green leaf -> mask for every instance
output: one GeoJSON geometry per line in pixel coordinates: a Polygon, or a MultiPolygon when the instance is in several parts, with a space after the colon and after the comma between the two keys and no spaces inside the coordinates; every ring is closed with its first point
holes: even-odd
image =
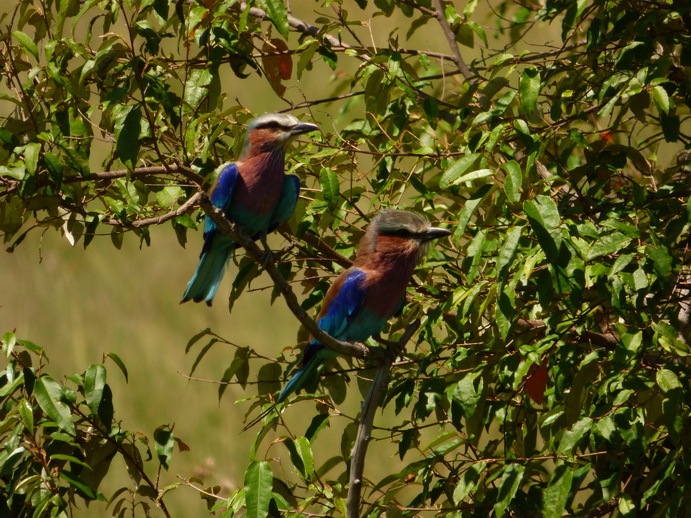
{"type": "Polygon", "coordinates": [[[471,153],[456,161],[449,166],[443,174],[439,182],[440,189],[446,189],[455,183],[459,177],[465,173],[476,161],[480,157],[480,153],[471,153]]]}
{"type": "Polygon", "coordinates": [[[10,358],[17,342],[16,336],[14,332],[5,332],[2,337],[2,343],[3,351],[6,357],[10,358]]]}
{"type": "Polygon", "coordinates": [[[101,364],[93,364],[87,369],[84,382],[85,398],[92,415],[98,415],[99,408],[103,395],[104,388],[106,383],[106,368],[101,364]]]}
{"type": "Polygon", "coordinates": [[[26,399],[22,399],[18,405],[18,409],[23,423],[29,434],[33,435],[34,429],[34,422],[33,409],[30,403],[26,399]]]}
{"type": "Polygon", "coordinates": [[[673,371],[663,368],[658,371],[656,375],[656,381],[661,390],[665,393],[678,388],[682,388],[683,386],[677,376],[673,371]]]}
{"type": "Polygon", "coordinates": [[[209,69],[195,68],[190,74],[185,84],[184,97],[185,102],[192,110],[196,110],[208,93],[210,85],[213,79],[213,74],[209,69]]]}
{"type": "Polygon", "coordinates": [[[69,471],[61,470],[60,473],[60,477],[67,482],[72,486],[76,488],[83,497],[88,500],[93,500],[97,498],[97,493],[89,486],[77,475],[69,471]]]}
{"type": "Polygon", "coordinates": [[[515,256],[517,250],[523,227],[521,226],[514,226],[507,233],[502,247],[499,252],[497,259],[497,271],[498,278],[502,284],[506,282],[508,278],[508,269],[515,256]]]}
{"type": "Polygon", "coordinates": [[[119,368],[123,374],[125,378],[125,381],[128,382],[128,372],[126,367],[124,363],[117,354],[111,352],[106,354],[106,357],[111,358],[116,364],[119,368]]]}
{"type": "Polygon", "coordinates": [[[632,497],[628,494],[624,493],[619,497],[618,502],[618,509],[622,516],[636,515],[636,505],[632,497]]]}
{"type": "Polygon", "coordinates": [[[497,518],[503,516],[506,509],[510,504],[520,486],[525,470],[525,466],[517,463],[512,463],[505,467],[499,486],[497,501],[494,506],[494,510],[496,514],[497,518]]]}
{"type": "Polygon", "coordinates": [[[502,165],[502,168],[507,172],[504,185],[504,190],[508,200],[511,203],[518,203],[520,200],[520,191],[522,183],[522,173],[520,165],[516,161],[512,160],[507,163],[502,165]]]}
{"type": "Polygon", "coordinates": [[[156,197],[159,204],[160,205],[165,208],[168,208],[174,205],[184,194],[182,188],[178,186],[167,186],[162,189],[156,193],[156,197]]]}
{"type": "Polygon", "coordinates": [[[484,168],[466,173],[456,179],[453,183],[458,184],[478,179],[484,178],[493,174],[493,170],[484,168]]]}
{"type": "Polygon", "coordinates": [[[553,471],[551,479],[548,486],[542,493],[542,512],[541,516],[544,518],[560,518],[564,511],[570,493],[573,477],[573,470],[570,465],[562,464],[553,471]]]}
{"type": "Polygon", "coordinates": [[[289,30],[288,15],[286,7],[283,2],[283,0],[258,0],[259,6],[266,12],[267,16],[277,29],[282,36],[287,39],[289,34],[289,30]]]}
{"type": "Polygon", "coordinates": [[[142,129],[141,122],[141,110],[139,106],[126,106],[118,111],[115,120],[115,129],[116,147],[118,155],[122,163],[129,169],[133,169],[136,165],[138,158],[140,146],[139,138],[142,129]]]}
{"type": "Polygon", "coordinates": [[[523,206],[524,210],[528,217],[531,226],[538,239],[541,247],[544,251],[547,258],[552,264],[557,264],[559,260],[559,254],[562,240],[560,230],[561,219],[556,205],[552,199],[543,195],[538,195],[534,199],[526,201],[523,206]]]}
{"type": "Polygon", "coordinates": [[[457,505],[465,499],[473,490],[476,487],[482,473],[485,469],[487,463],[485,461],[482,461],[471,464],[470,466],[463,474],[456,486],[453,493],[453,500],[457,505]]]}
{"type": "Polygon", "coordinates": [[[457,400],[460,404],[463,412],[466,418],[472,417],[482,396],[484,385],[483,380],[481,376],[481,372],[471,372],[458,382],[453,392],[453,399],[457,400]]]}
{"type": "Polygon", "coordinates": [[[26,169],[29,174],[33,175],[37,172],[38,162],[41,150],[41,145],[35,142],[33,143],[27,144],[24,150],[24,158],[26,165],[26,169]]]}
{"type": "Polygon", "coordinates": [[[329,414],[318,414],[313,417],[309,426],[305,433],[305,437],[311,442],[315,440],[320,431],[324,429],[329,423],[329,414]]]}
{"type": "Polygon", "coordinates": [[[273,478],[273,474],[270,466],[267,461],[253,461],[247,468],[244,481],[247,513],[246,518],[265,518],[268,514],[272,492],[273,478]]]}
{"type": "Polygon", "coordinates": [[[580,440],[591,428],[593,424],[592,419],[588,417],[586,417],[574,424],[572,428],[564,433],[559,444],[557,451],[560,454],[572,454],[574,449],[580,440]]]}
{"type": "Polygon", "coordinates": [[[670,101],[667,92],[662,86],[658,85],[653,87],[652,87],[651,91],[653,99],[659,111],[665,114],[668,114],[670,109],[670,101]]]}
{"type": "Polygon", "coordinates": [[[338,177],[334,170],[329,168],[322,168],[320,174],[320,182],[323,196],[330,210],[332,210],[337,207],[339,199],[339,182],[338,177]]]}
{"type": "Polygon", "coordinates": [[[308,479],[311,479],[314,472],[314,461],[310,441],[305,437],[298,437],[295,442],[296,449],[304,467],[304,471],[303,475],[308,479]]]}
{"type": "Polygon", "coordinates": [[[49,376],[41,376],[36,381],[34,387],[34,394],[41,408],[51,420],[55,422],[59,427],[71,435],[76,435],[76,429],[71,416],[70,408],[62,401],[64,394],[62,386],[49,376]]]}
{"type": "Polygon", "coordinates": [[[535,111],[540,90],[541,84],[541,77],[538,69],[534,67],[527,67],[521,76],[519,88],[521,102],[525,115],[529,116],[535,111]]]}
{"type": "Polygon", "coordinates": [[[604,236],[598,239],[590,248],[585,259],[587,261],[591,261],[599,257],[612,254],[616,252],[621,252],[631,242],[631,238],[619,232],[615,232],[604,236]]]}
{"type": "Polygon", "coordinates": [[[155,447],[157,456],[162,466],[167,470],[169,469],[169,465],[175,443],[175,438],[173,432],[166,426],[159,426],[154,432],[155,447]]]}
{"type": "Polygon", "coordinates": [[[475,211],[485,198],[492,190],[492,186],[488,184],[481,186],[471,198],[466,201],[462,208],[458,217],[458,223],[453,236],[454,242],[458,244],[465,232],[466,227],[475,211]]]}
{"type": "Polygon", "coordinates": [[[28,52],[32,54],[37,61],[39,59],[38,48],[36,44],[33,39],[23,32],[17,30],[12,33],[13,38],[17,40],[28,52]]]}
{"type": "Polygon", "coordinates": [[[191,377],[194,373],[197,367],[203,358],[207,353],[218,341],[218,339],[214,337],[203,347],[197,355],[191,367],[189,375],[187,375],[191,377]]]}
{"type": "Polygon", "coordinates": [[[53,454],[50,456],[51,460],[64,460],[88,469],[92,471],[92,467],[86,462],[75,457],[70,455],[60,454],[53,454]]]}

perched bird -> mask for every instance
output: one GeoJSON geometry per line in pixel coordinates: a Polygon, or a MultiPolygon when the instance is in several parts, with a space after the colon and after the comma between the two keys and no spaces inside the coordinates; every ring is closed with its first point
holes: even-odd
{"type": "MultiPolygon", "coordinates": [[[[244,148],[239,160],[226,166],[221,172],[212,188],[211,201],[215,206],[223,210],[229,220],[237,224],[248,235],[265,243],[265,235],[289,219],[297,202],[300,186],[297,176],[284,174],[285,151],[290,142],[298,135],[318,130],[318,125],[300,121],[290,114],[266,114],[255,119],[248,125],[244,148]]],[[[205,221],[204,242],[196,272],[188,284],[182,302],[190,300],[197,302],[205,301],[210,306],[220,283],[226,265],[236,245],[234,241],[219,232],[214,222],[207,216],[205,221]]]]}
{"type": "MultiPolygon", "coordinates": [[[[415,268],[424,258],[432,240],[449,235],[449,230],[432,226],[421,216],[404,210],[382,210],[371,222],[365,235],[361,240],[354,265],[340,275],[327,291],[318,319],[318,326],[339,341],[362,342],[381,331],[387,321],[404,303],[406,288],[415,268]]],[[[326,359],[337,354],[312,338],[306,347],[299,371],[291,379],[278,396],[277,403],[284,401],[291,393],[296,392],[317,375],[317,368],[326,359]]]]}

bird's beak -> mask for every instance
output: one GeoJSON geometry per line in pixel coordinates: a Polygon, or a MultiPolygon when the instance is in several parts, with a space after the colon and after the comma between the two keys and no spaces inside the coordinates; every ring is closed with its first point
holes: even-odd
{"type": "Polygon", "coordinates": [[[306,122],[301,122],[291,128],[289,132],[293,135],[298,135],[314,131],[319,130],[319,126],[315,124],[306,122]]]}
{"type": "Polygon", "coordinates": [[[423,242],[425,242],[440,238],[445,237],[452,234],[450,230],[442,228],[436,227],[429,227],[425,233],[423,238],[423,242]]]}

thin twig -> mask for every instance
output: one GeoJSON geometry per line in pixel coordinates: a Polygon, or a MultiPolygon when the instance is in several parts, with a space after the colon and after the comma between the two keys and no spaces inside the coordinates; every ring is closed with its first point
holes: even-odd
{"type": "Polygon", "coordinates": [[[364,468],[364,464],[367,448],[370,440],[374,417],[386,385],[391,367],[395,359],[408,341],[420,325],[420,321],[416,320],[407,326],[403,335],[389,350],[387,359],[377,370],[372,381],[369,392],[362,405],[362,416],[359,423],[358,430],[351,456],[349,483],[349,488],[346,503],[347,518],[358,518],[360,507],[364,468]]]}
{"type": "Polygon", "coordinates": [[[182,205],[176,209],[160,216],[152,217],[125,223],[115,219],[104,220],[103,223],[113,226],[117,226],[139,228],[163,223],[169,220],[187,213],[196,208],[196,206],[201,196],[201,192],[197,192],[182,205]]]}
{"type": "Polygon", "coordinates": [[[436,17],[440,25],[450,47],[452,54],[452,59],[463,76],[466,80],[470,80],[472,74],[463,60],[455,40],[455,37],[445,17],[444,10],[442,3],[442,0],[434,0],[434,3],[436,11],[436,17]]]}

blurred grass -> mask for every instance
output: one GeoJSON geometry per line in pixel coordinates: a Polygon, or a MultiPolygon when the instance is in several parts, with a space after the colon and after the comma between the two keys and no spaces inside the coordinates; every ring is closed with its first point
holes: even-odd
{"type": "MultiPolygon", "coordinates": [[[[269,308],[270,290],[248,293],[229,315],[225,302],[235,270],[233,264],[224,280],[214,307],[192,303],[178,304],[187,281],[194,271],[201,237],[193,234],[187,250],[180,248],[170,228],[153,231],[153,246],[140,248],[137,237],[127,233],[122,251],[115,250],[109,239],[95,239],[86,251],[79,245],[73,248],[57,232],[49,231],[41,238],[39,232],[32,233],[13,254],[2,253],[3,288],[0,297],[0,330],[16,330],[18,337],[28,339],[45,348],[50,362],[47,370],[56,378],[83,371],[91,364],[100,362],[105,353],[114,352],[122,358],[130,372],[128,385],[113,362],[107,362],[108,380],[113,389],[116,418],[122,421],[125,429],[142,432],[151,438],[156,427],[162,424],[175,425],[174,433],[190,446],[191,452],[175,453],[166,483],[175,482],[175,473],[187,477],[208,472],[208,481],[232,487],[242,482],[253,432],[241,434],[243,414],[249,404],[235,406],[233,400],[256,392],[251,384],[246,394],[238,387],[230,386],[219,405],[216,384],[188,381],[180,372],[187,373],[202,344],[198,344],[187,358],[183,352],[190,337],[207,327],[240,345],[251,344],[270,356],[276,356],[281,348],[295,343],[298,324],[280,300],[269,308]]],[[[197,377],[219,379],[235,352],[218,343],[194,372],[197,377]]],[[[165,497],[175,516],[196,516],[204,513],[204,504],[192,489],[180,489],[165,497]]],[[[126,473],[115,465],[110,470],[120,472],[113,487],[126,482],[126,473]]],[[[87,516],[98,516],[93,508],[87,516]]]]}

